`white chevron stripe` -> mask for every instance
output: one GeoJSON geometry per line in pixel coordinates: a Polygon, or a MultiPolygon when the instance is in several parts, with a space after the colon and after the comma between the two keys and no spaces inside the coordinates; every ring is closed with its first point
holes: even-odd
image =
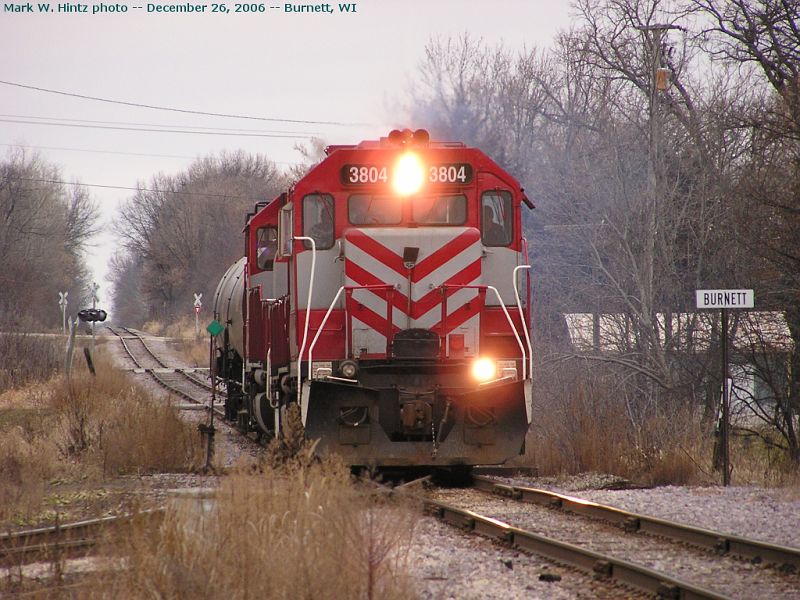
{"type": "Polygon", "coordinates": [[[404,247],[412,245],[419,248],[418,262],[422,260],[469,229],[462,227],[426,227],[413,229],[395,228],[364,229],[360,231],[376,242],[395,252],[398,256],[402,256],[404,247]],[[424,233],[428,236],[420,235],[424,233]]]}
{"type": "MultiPolygon", "coordinates": [[[[385,320],[387,311],[387,303],[380,291],[374,292],[367,290],[353,290],[353,300],[362,304],[374,312],[385,320]]],[[[393,324],[401,328],[406,328],[406,318],[405,313],[394,307],[392,312],[393,324]]],[[[347,285],[355,286],[360,285],[360,283],[347,278],[347,285]]]]}
{"type": "MultiPolygon", "coordinates": [[[[462,289],[452,293],[448,297],[447,312],[448,316],[465,305],[468,302],[478,297],[478,291],[474,289],[462,289]]],[[[414,327],[429,328],[438,323],[441,319],[441,301],[430,310],[413,321],[414,327]]]]}
{"type": "MultiPolygon", "coordinates": [[[[448,258],[445,263],[421,280],[412,285],[412,301],[416,301],[479,259],[481,254],[481,247],[480,243],[475,243],[462,251],[448,258]]],[[[345,250],[346,260],[351,261],[380,280],[393,285],[399,284],[403,293],[407,293],[408,284],[406,275],[399,273],[388,267],[371,255],[352,244],[347,244],[345,250]]],[[[405,243],[411,243],[406,238],[405,243]]],[[[401,250],[399,255],[403,255],[401,250]]]]}
{"type": "MultiPolygon", "coordinates": [[[[368,290],[354,290],[352,299],[362,304],[384,319],[386,314],[387,306],[383,297],[368,290]]],[[[448,298],[448,317],[468,302],[477,299],[478,291],[474,289],[463,289],[453,292],[448,298]]],[[[411,320],[411,327],[430,328],[441,320],[441,301],[419,318],[411,320]]],[[[393,324],[402,329],[407,328],[406,314],[395,307],[393,311],[393,324]]],[[[360,284],[347,278],[347,285],[356,286],[360,284]]]]}
{"type": "MultiPolygon", "coordinates": [[[[380,229],[360,230],[375,242],[401,258],[405,246],[419,247],[418,264],[433,254],[440,251],[442,247],[465,232],[467,228],[424,228],[412,232],[402,229],[380,229]]],[[[482,247],[477,239],[473,244],[446,259],[440,266],[421,280],[412,285],[412,301],[416,302],[481,258],[482,247]]],[[[345,238],[345,260],[351,262],[384,283],[392,285],[404,296],[408,293],[407,273],[400,273],[385,265],[373,255],[359,248],[345,238]]],[[[401,329],[412,327],[429,329],[441,321],[441,297],[439,296],[435,305],[423,315],[409,323],[404,309],[392,308],[392,324],[401,329]]],[[[388,306],[382,292],[363,290],[354,290],[353,300],[360,303],[384,320],[388,306]]],[[[362,331],[369,328],[353,314],[353,330],[360,329],[358,335],[371,353],[384,353],[386,338],[377,331],[371,332],[362,331]]],[[[452,315],[470,301],[478,301],[478,289],[462,289],[453,292],[448,298],[448,315],[452,315]]],[[[470,346],[477,346],[477,335],[480,319],[477,314],[457,329],[469,332],[470,346]]],[[[345,285],[356,286],[364,284],[347,275],[345,285]]],[[[479,274],[469,285],[476,285],[482,282],[479,274]]]]}
{"type": "Polygon", "coordinates": [[[347,244],[345,250],[345,260],[352,262],[373,275],[383,282],[391,285],[401,284],[401,289],[405,290],[407,286],[407,276],[397,272],[384,264],[369,254],[352,244],[347,244]]]}

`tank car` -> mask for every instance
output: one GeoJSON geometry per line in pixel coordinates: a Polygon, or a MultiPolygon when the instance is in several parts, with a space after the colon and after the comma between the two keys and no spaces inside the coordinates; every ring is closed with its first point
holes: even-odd
{"type": "Polygon", "coordinates": [[[501,463],[522,452],[530,418],[532,348],[529,335],[530,281],[521,217],[522,205],[533,207],[516,180],[480,150],[460,143],[432,141],[426,131],[396,130],[376,141],[327,147],[326,157],[287,191],[270,202],[257,202],[244,227],[245,255],[226,271],[213,298],[215,317],[226,327],[219,337],[215,369],[227,383],[226,415],[242,429],[275,437],[284,425],[288,406],[298,403],[307,439],[318,439],[318,451],[339,453],[348,464],[373,467],[458,466],[501,463]]]}

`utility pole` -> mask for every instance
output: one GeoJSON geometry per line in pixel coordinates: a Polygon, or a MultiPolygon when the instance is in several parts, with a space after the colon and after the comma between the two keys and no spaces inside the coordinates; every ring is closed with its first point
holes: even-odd
{"type": "MultiPolygon", "coordinates": [[[[656,297],[655,274],[657,233],[659,228],[659,217],[661,188],[660,181],[663,172],[661,157],[662,116],[660,94],[667,90],[669,71],[662,66],[664,37],[669,30],[681,28],[670,24],[653,24],[638,27],[645,37],[650,56],[650,71],[648,113],[649,139],[648,189],[649,203],[646,220],[647,226],[646,239],[642,259],[644,269],[645,287],[642,299],[642,308],[646,314],[654,316],[662,299],[656,297]]],[[[660,351],[656,348],[651,348],[654,354],[660,351]]]]}

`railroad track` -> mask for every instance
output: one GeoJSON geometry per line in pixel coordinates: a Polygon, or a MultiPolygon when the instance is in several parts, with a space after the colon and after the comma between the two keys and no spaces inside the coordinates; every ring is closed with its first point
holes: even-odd
{"type": "MultiPolygon", "coordinates": [[[[108,330],[119,339],[126,353],[136,366],[135,372],[146,372],[160,385],[181,398],[208,410],[207,396],[212,390],[212,385],[190,374],[191,369],[171,368],[152,350],[143,337],[137,332],[128,328],[106,326],[108,330]]],[[[222,408],[214,406],[214,412],[224,418],[225,414],[222,408]]],[[[217,396],[224,397],[225,393],[218,389],[217,396]]]]}
{"type": "Polygon", "coordinates": [[[800,588],[800,549],[782,546],[671,522],[543,490],[502,484],[484,477],[476,477],[472,488],[453,490],[436,489],[424,496],[418,496],[426,512],[464,531],[484,536],[517,549],[545,557],[661,598],[696,599],[749,598],[753,597],[794,598],[800,588]],[[769,570],[754,566],[760,563],[777,567],[769,570]],[[650,535],[634,535],[635,531],[650,535]]]}
{"type": "Polygon", "coordinates": [[[628,532],[649,534],[688,544],[723,555],[729,555],[749,560],[755,563],[765,563],[775,565],[785,572],[800,572],[800,549],[766,542],[688,525],[633,512],[542,489],[502,484],[486,477],[475,476],[473,485],[475,489],[525,502],[553,508],[592,519],[607,522],[620,527],[628,532]]]}
{"type": "Polygon", "coordinates": [[[145,523],[158,523],[163,517],[163,508],[118,516],[112,516],[13,532],[0,534],[0,567],[18,567],[38,562],[55,562],[73,558],[81,558],[92,555],[100,543],[110,541],[113,535],[116,539],[124,539],[126,528],[145,523]]]}

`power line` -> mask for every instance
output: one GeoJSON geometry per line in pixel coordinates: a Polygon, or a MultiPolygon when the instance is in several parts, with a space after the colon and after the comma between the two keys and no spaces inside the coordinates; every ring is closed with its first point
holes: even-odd
{"type": "Polygon", "coordinates": [[[38,178],[6,177],[5,181],[24,181],[40,183],[45,183],[69,185],[77,185],[77,186],[127,190],[160,193],[214,197],[233,199],[242,199],[259,201],[264,199],[251,196],[240,196],[236,195],[174,190],[168,190],[125,186],[102,184],[98,184],[75,182],[69,182],[61,180],[38,178]]]}
{"type": "Polygon", "coordinates": [[[232,118],[277,122],[346,126],[360,126],[371,125],[367,123],[351,123],[335,121],[327,121],[275,118],[210,112],[152,105],[92,96],[81,94],[45,88],[8,81],[0,80],[0,84],[43,92],[108,103],[158,110],[191,114],[232,118]]]}
{"type": "MultiPolygon", "coordinates": [[[[157,154],[149,153],[140,153],[117,151],[101,149],[74,148],[70,147],[59,147],[13,144],[0,144],[0,146],[15,148],[37,149],[48,150],[68,151],[103,154],[161,158],[192,159],[197,159],[199,156],[157,154]]],[[[297,166],[305,163],[300,163],[284,161],[276,161],[270,159],[270,162],[284,165],[297,166]]]]}
{"type": "Polygon", "coordinates": [[[182,129],[190,129],[233,132],[249,132],[275,134],[291,134],[318,135],[321,133],[316,131],[308,132],[302,132],[283,130],[265,130],[215,127],[195,126],[197,125],[188,126],[169,124],[147,123],[124,121],[105,121],[59,117],[46,117],[26,115],[0,114],[0,118],[29,119],[45,120],[108,125],[132,125],[146,127],[157,127],[161,128],[168,127],[182,129]]]}
{"type": "Polygon", "coordinates": [[[136,128],[129,127],[93,125],[70,123],[43,122],[11,119],[0,119],[0,122],[54,126],[80,128],[86,128],[112,130],[117,130],[143,132],[172,133],[206,135],[220,135],[225,136],[275,138],[282,139],[313,139],[313,136],[307,135],[258,134],[254,133],[247,133],[204,131],[199,131],[164,129],[136,128]]]}
{"type": "Polygon", "coordinates": [[[162,158],[194,159],[196,156],[180,155],[174,155],[139,153],[105,150],[83,149],[78,148],[60,147],[40,146],[16,144],[0,144],[0,146],[15,148],[38,149],[48,150],[71,151],[119,155],[162,158]]]}

